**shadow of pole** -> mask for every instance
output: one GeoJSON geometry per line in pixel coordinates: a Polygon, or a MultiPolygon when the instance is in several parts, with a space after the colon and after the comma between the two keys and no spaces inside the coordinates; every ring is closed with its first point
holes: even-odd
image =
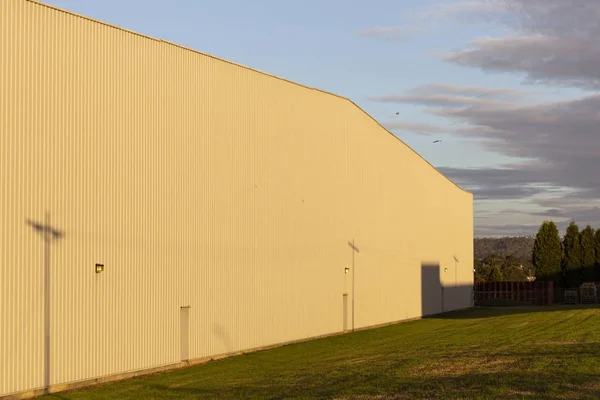
{"type": "Polygon", "coordinates": [[[50,299],[50,245],[53,239],[56,240],[63,237],[64,233],[52,227],[50,223],[50,217],[48,212],[46,212],[45,223],[43,224],[26,219],[27,224],[31,226],[35,230],[43,235],[44,242],[44,335],[45,339],[44,344],[44,384],[45,392],[48,393],[50,385],[50,299]]]}

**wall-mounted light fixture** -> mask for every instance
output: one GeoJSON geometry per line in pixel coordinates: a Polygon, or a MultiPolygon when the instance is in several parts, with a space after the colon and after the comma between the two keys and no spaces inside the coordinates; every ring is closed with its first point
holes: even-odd
{"type": "Polygon", "coordinates": [[[347,267],[345,267],[344,272],[347,273],[349,272],[349,268],[347,267]]]}
{"type": "Polygon", "coordinates": [[[104,271],[104,265],[102,264],[96,264],[95,267],[95,271],[96,273],[100,273],[104,271]]]}
{"type": "Polygon", "coordinates": [[[448,272],[448,268],[444,268],[444,272],[448,272]]]}

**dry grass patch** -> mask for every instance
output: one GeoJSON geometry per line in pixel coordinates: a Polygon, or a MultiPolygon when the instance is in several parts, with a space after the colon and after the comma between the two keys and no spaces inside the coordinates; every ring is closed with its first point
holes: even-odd
{"type": "Polygon", "coordinates": [[[390,400],[407,399],[411,396],[398,394],[396,395],[363,395],[353,396],[337,397],[333,400],[390,400]]]}
{"type": "Polygon", "coordinates": [[[508,357],[506,356],[488,357],[476,356],[460,356],[456,355],[451,357],[447,357],[424,364],[418,366],[411,371],[411,375],[422,377],[455,377],[473,374],[492,374],[505,372],[509,370],[513,367],[519,365],[520,358],[515,356],[508,357]]]}
{"type": "Polygon", "coordinates": [[[521,323],[509,326],[509,328],[520,328],[533,324],[530,322],[526,321],[521,323]]]}
{"type": "Polygon", "coordinates": [[[357,365],[375,361],[380,360],[386,358],[385,355],[373,355],[369,356],[366,356],[354,358],[349,359],[341,360],[335,363],[337,365],[357,365]]]}

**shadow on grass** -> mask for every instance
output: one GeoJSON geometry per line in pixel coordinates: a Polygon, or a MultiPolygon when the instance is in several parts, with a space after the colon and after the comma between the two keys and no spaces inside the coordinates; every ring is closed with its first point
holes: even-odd
{"type": "Polygon", "coordinates": [[[398,377],[388,369],[387,373],[379,374],[375,377],[362,373],[343,375],[301,382],[262,382],[258,384],[226,385],[220,388],[184,387],[174,388],[162,385],[155,385],[151,388],[162,398],[180,398],[225,399],[229,398],[262,399],[292,399],[296,398],[325,399],[379,399],[383,398],[410,399],[449,399],[456,398],[485,399],[489,398],[518,399],[541,398],[545,399],[584,398],[598,398],[600,394],[600,384],[595,374],[563,373],[508,372],[452,374],[444,376],[436,375],[436,371],[428,371],[423,377],[398,377]]]}
{"type": "Polygon", "coordinates": [[[469,310],[453,312],[425,317],[425,319],[433,318],[440,319],[471,319],[490,318],[509,315],[554,312],[598,309],[600,312],[600,304],[579,304],[575,305],[561,305],[539,306],[532,306],[528,305],[524,306],[489,306],[487,307],[477,306],[469,310]]]}

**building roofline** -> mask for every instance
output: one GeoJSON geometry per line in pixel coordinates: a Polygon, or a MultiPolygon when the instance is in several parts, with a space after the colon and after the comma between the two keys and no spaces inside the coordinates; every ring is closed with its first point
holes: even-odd
{"type": "Polygon", "coordinates": [[[302,84],[294,81],[244,65],[193,49],[170,41],[150,36],[109,23],[102,21],[59,7],[45,3],[39,0],[25,0],[25,1],[49,8],[61,12],[94,22],[138,36],[155,41],[157,41],[195,53],[238,67],[242,68],[291,84],[304,88],[320,92],[347,101],[375,122],[379,127],[392,136],[400,143],[410,150],[419,157],[439,174],[450,182],[457,188],[464,192],[472,195],[472,192],[465,190],[436,168],[420,154],[382,125],[372,116],[352,100],[346,97],[320,89],[302,84]]]}

